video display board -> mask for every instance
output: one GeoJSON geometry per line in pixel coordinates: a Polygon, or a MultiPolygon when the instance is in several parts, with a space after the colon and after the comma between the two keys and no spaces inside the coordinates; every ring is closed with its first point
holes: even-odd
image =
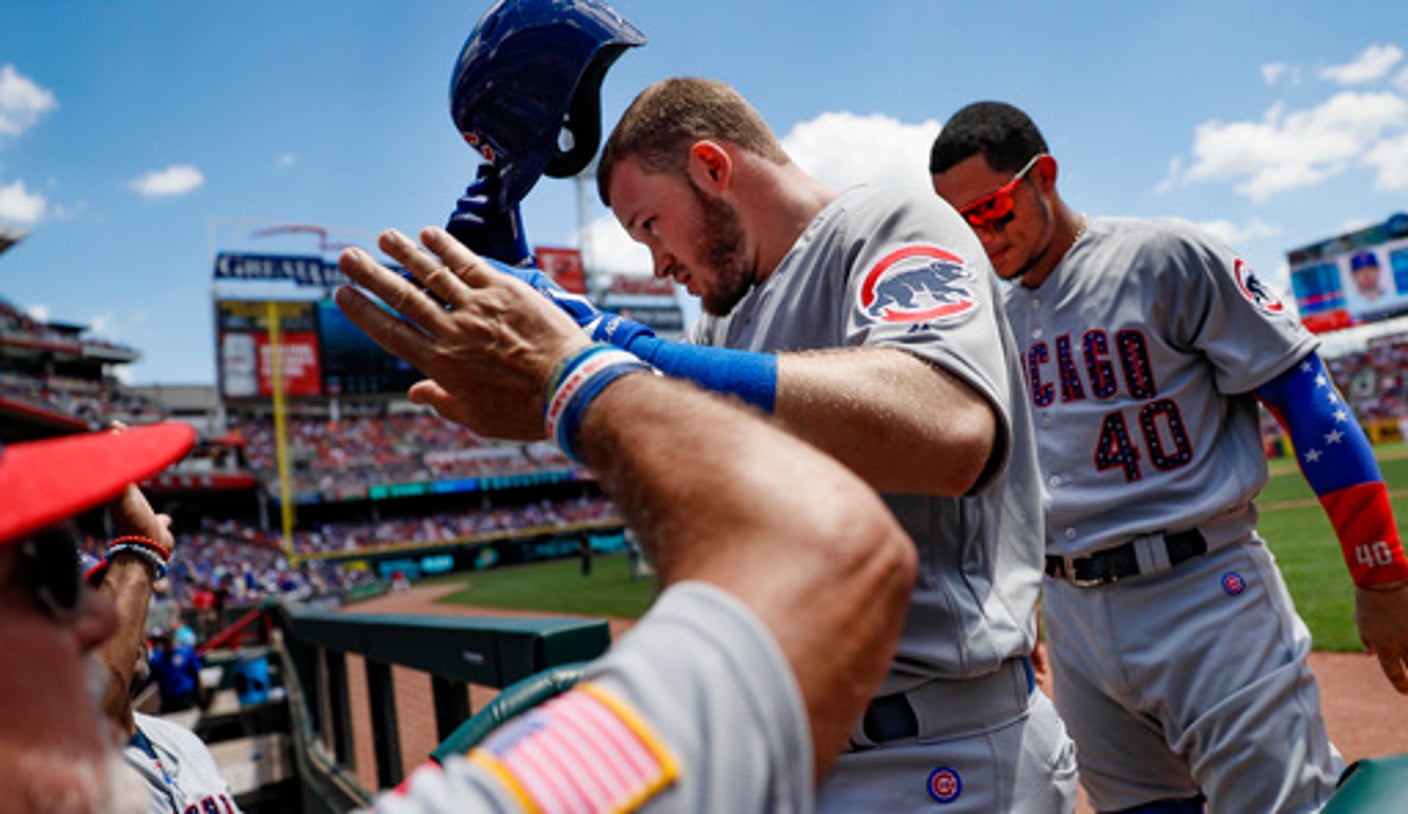
{"type": "MultiPolygon", "coordinates": [[[[318,396],[399,394],[423,376],[412,366],[385,351],[346,318],[331,299],[311,301],[273,301],[279,319],[281,352],[279,357],[285,396],[318,396]]],[[[272,342],[268,328],[269,300],[217,300],[215,304],[218,379],[221,395],[227,399],[269,399],[272,395],[272,342]]]]}
{"type": "MultiPolygon", "coordinates": [[[[273,391],[273,348],[268,327],[269,301],[241,300],[216,301],[217,366],[221,395],[226,398],[269,398],[273,391]]],[[[292,396],[317,396],[323,392],[315,304],[306,302],[277,302],[275,306],[281,334],[279,360],[285,394],[292,396]]]]}
{"type": "Polygon", "coordinates": [[[1313,332],[1331,331],[1408,314],[1408,214],[1398,213],[1381,223],[1287,252],[1292,287],[1303,323],[1313,332]]]}

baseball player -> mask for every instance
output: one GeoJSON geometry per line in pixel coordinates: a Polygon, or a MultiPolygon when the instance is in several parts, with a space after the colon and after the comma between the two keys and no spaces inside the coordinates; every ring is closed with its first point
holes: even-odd
{"type": "Polygon", "coordinates": [[[6,667],[0,673],[0,807],[7,811],[146,812],[148,802],[138,781],[123,761],[110,724],[96,713],[101,701],[102,683],[94,682],[87,659],[118,624],[112,601],[84,585],[71,517],[117,497],[128,484],[150,476],[181,457],[194,441],[194,430],[180,423],[140,427],[119,435],[105,432],[0,446],[0,634],[6,667]]]}
{"type": "Polygon", "coordinates": [[[95,652],[110,677],[103,711],[115,721],[128,741],[123,756],[141,779],[146,789],[146,809],[153,814],[218,811],[222,814],[237,814],[240,810],[209,749],[191,730],[165,719],[133,711],[131,689],[145,656],[143,639],[153,584],[166,574],[174,539],[169,529],[170,516],[155,513],[138,488],[131,484],[112,506],[111,517],[118,533],[101,561],[84,562],[85,576],[89,584],[112,599],[117,609],[118,628],[95,652]]]}
{"type": "Polygon", "coordinates": [[[533,272],[518,273],[572,315],[592,337],[624,349],[662,370],[758,407],[797,435],[839,458],[878,489],[919,546],[921,571],[897,654],[880,692],[857,723],[846,752],[821,790],[819,810],[954,811],[1062,811],[1075,806],[1074,758],[1069,740],[1050,702],[1035,686],[1031,663],[1041,562],[1040,486],[1014,347],[979,243],[952,210],[929,197],[864,187],[838,194],[805,175],[786,155],[759,115],[730,87],[706,80],[674,79],[655,84],[638,95],[609,138],[598,167],[599,192],[631,236],[651,249],[657,275],[670,277],[700,298],[706,315],[694,329],[692,345],[663,341],[642,325],[597,310],[533,272]]]}
{"type": "Polygon", "coordinates": [[[1327,738],[1314,677],[1307,664],[1311,638],[1292,605],[1273,557],[1256,531],[1255,497],[1268,479],[1256,416],[1258,398],[1278,416],[1294,442],[1300,465],[1335,528],[1356,586],[1356,616],[1362,636],[1399,692],[1408,692],[1408,571],[1386,491],[1370,447],[1316,354],[1316,343],[1273,290],[1235,253],[1181,221],[1084,217],[1071,209],[1056,192],[1057,163],[1031,119],[1010,105],[983,101],[956,112],[934,142],[930,164],[935,192],[956,207],[981,238],[996,275],[1015,284],[1005,290],[1005,307],[1020,342],[1047,497],[1045,615],[1057,704],[1078,746],[1082,782],[1099,811],[1193,812],[1263,812],[1317,811],[1333,790],[1343,763],[1327,738]]]}
{"type": "MultiPolygon", "coordinates": [[[[923,571],[893,670],[853,733],[852,743],[822,792],[822,810],[927,810],[938,803],[953,811],[1062,811],[1075,805],[1072,747],[1049,701],[1036,688],[1030,663],[1041,562],[1039,484],[1015,354],[980,247],[958,217],[933,199],[875,190],[836,195],[792,166],[767,127],[737,95],[711,83],[671,82],[643,93],[608,143],[597,174],[602,195],[631,233],[655,252],[657,272],[686,285],[712,315],[688,345],[661,341],[645,326],[599,311],[530,268],[517,274],[561,306],[596,340],[622,348],[665,372],[754,405],[846,463],[889,496],[888,504],[920,544],[923,571]],[[695,105],[717,103],[723,114],[711,120],[695,105]],[[612,187],[615,175],[629,177],[626,190],[612,187]],[[798,352],[850,348],[825,355],[798,352]],[[676,124],[655,132],[652,121],[676,124]]],[[[523,236],[516,219],[502,215],[539,176],[526,171],[549,165],[566,108],[595,110],[595,86],[560,81],[561,70],[645,40],[619,18],[584,25],[595,37],[555,65],[541,48],[507,61],[505,41],[554,30],[540,17],[507,17],[470,38],[452,81],[452,114],[470,145],[490,145],[481,178],[499,177],[510,194],[462,197],[449,229],[469,247],[512,266],[527,253],[501,249],[523,236]],[[541,117],[502,115],[495,88],[527,86],[541,117]]],[[[569,2],[546,8],[558,17],[588,13],[569,2]]]]}
{"type": "Polygon", "coordinates": [[[340,265],[350,278],[405,315],[408,322],[389,314],[357,289],[341,288],[335,298],[349,318],[389,350],[434,378],[413,385],[408,396],[485,436],[524,440],[550,437],[595,472],[649,552],[665,589],[648,613],[571,691],[506,724],[466,756],[420,769],[399,789],[376,800],[378,811],[556,811],[810,812],[815,780],[824,774],[884,671],[883,655],[893,652],[916,567],[913,546],[873,492],[838,463],[722,400],[658,375],[631,354],[588,341],[573,321],[512,276],[494,272],[443,230],[427,229],[420,239],[443,264],[394,231],[382,235],[381,249],[408,268],[414,283],[375,263],[360,249],[344,253],[340,265]]]}

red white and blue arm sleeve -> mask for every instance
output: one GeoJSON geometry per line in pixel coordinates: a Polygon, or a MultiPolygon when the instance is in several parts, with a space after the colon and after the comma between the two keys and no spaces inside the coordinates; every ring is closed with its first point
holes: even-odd
{"type": "Polygon", "coordinates": [[[1278,377],[1256,389],[1255,394],[1264,402],[1290,437],[1300,469],[1325,510],[1335,530],[1355,584],[1364,588],[1408,579],[1408,564],[1392,511],[1388,491],[1367,438],[1316,352],[1312,353],[1278,377]]]}

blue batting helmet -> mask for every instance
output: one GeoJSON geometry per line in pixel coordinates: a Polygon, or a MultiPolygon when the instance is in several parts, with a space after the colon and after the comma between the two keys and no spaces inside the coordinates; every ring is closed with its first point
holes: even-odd
{"type": "Polygon", "coordinates": [[[644,34],[600,0],[501,0],[481,18],[460,52],[450,86],[451,116],[466,141],[500,172],[499,207],[505,210],[522,200],[543,173],[557,178],[572,176],[588,166],[600,142],[599,89],[606,70],[625,49],[645,43],[644,34]],[[561,143],[564,130],[571,137],[566,145],[561,143]]]}

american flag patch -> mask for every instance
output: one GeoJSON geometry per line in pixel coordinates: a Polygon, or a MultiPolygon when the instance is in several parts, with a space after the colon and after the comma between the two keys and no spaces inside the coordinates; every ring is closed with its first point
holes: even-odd
{"type": "Polygon", "coordinates": [[[661,740],[634,709],[597,685],[585,683],[501,727],[467,757],[498,777],[528,811],[546,814],[592,814],[630,811],[673,783],[678,775],[678,765],[661,740]]]}

